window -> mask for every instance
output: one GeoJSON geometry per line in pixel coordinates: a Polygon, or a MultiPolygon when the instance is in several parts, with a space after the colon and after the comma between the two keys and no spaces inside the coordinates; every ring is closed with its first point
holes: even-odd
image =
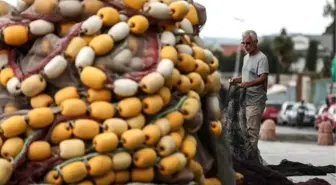
{"type": "Polygon", "coordinates": [[[293,106],[294,105],[288,105],[286,108],[286,110],[292,110],[293,106]]]}

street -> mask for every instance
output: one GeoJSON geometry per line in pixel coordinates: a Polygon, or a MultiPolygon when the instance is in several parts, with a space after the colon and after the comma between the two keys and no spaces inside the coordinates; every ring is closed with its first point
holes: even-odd
{"type": "MultiPolygon", "coordinates": [[[[292,161],[315,165],[315,166],[326,165],[333,164],[331,165],[336,165],[336,146],[320,146],[314,143],[302,143],[280,142],[273,142],[259,141],[259,147],[262,156],[265,161],[270,164],[280,164],[281,160],[286,159],[292,161]]],[[[332,185],[336,184],[336,171],[335,174],[331,174],[327,176],[318,176],[318,177],[326,180],[332,185]]],[[[304,176],[300,177],[291,177],[289,178],[296,182],[302,181],[306,181],[310,179],[315,177],[304,176]]]]}

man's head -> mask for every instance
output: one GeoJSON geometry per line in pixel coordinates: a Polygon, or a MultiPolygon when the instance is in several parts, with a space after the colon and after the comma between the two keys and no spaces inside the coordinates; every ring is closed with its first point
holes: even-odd
{"type": "Polygon", "coordinates": [[[246,30],[242,35],[242,41],[241,43],[246,52],[250,54],[258,50],[258,37],[255,31],[251,30],[246,30]]]}

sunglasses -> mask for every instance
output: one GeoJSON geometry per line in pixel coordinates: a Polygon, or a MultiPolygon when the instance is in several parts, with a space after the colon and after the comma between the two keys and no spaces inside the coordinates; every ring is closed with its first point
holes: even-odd
{"type": "Polygon", "coordinates": [[[250,45],[252,43],[250,42],[241,42],[242,45],[250,45]]]}

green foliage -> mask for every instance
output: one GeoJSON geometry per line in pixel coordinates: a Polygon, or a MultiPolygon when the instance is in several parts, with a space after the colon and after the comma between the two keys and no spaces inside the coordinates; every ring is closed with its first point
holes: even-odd
{"type": "Polygon", "coordinates": [[[332,34],[333,36],[333,51],[331,55],[335,55],[336,53],[336,0],[332,1],[334,2],[327,1],[327,3],[324,7],[323,16],[325,17],[329,17],[333,18],[333,20],[330,24],[326,29],[324,34],[332,34]]]}
{"type": "Polygon", "coordinates": [[[317,59],[318,49],[318,44],[319,44],[318,42],[314,40],[310,40],[309,45],[309,46],[306,57],[306,69],[310,72],[315,72],[316,68],[317,59]]]}
{"type": "MultiPolygon", "coordinates": [[[[285,29],[282,29],[280,35],[273,40],[264,40],[259,43],[259,47],[262,52],[268,57],[269,63],[269,69],[270,73],[288,73],[289,71],[288,67],[291,62],[295,61],[296,57],[294,51],[294,45],[290,37],[287,36],[285,29]],[[280,63],[285,63],[285,65],[280,65],[280,63]],[[280,57],[281,61],[278,61],[280,57]]],[[[236,53],[230,56],[224,56],[222,52],[218,51],[213,51],[214,55],[218,58],[219,62],[219,70],[223,72],[234,72],[236,59],[236,53]]],[[[241,55],[239,68],[240,72],[243,64],[243,59],[245,54],[243,51],[241,55]]]]}
{"type": "Polygon", "coordinates": [[[276,55],[278,59],[278,62],[284,67],[288,67],[290,63],[294,61],[295,57],[294,50],[294,44],[289,36],[287,36],[285,29],[281,29],[281,34],[274,39],[272,43],[272,48],[276,55]]]}
{"type": "MultiPolygon", "coordinates": [[[[219,64],[219,70],[223,72],[234,72],[236,59],[236,53],[230,56],[224,56],[222,52],[218,51],[214,51],[213,54],[218,58],[219,64]]],[[[242,51],[241,55],[240,66],[240,71],[243,63],[243,61],[244,54],[242,51]]]]}
{"type": "Polygon", "coordinates": [[[334,7],[333,3],[332,3],[328,1],[327,1],[323,8],[323,16],[326,17],[334,17],[334,7]]]}
{"type": "Polygon", "coordinates": [[[325,31],[324,34],[333,34],[334,30],[334,22],[333,22],[328,26],[327,26],[325,31]]]}
{"type": "MultiPolygon", "coordinates": [[[[323,16],[325,17],[329,17],[334,18],[335,14],[334,15],[335,8],[333,3],[328,1],[327,1],[323,8],[323,16]]],[[[325,34],[333,34],[334,32],[334,21],[332,21],[326,28],[326,29],[324,33],[325,34]]]]}
{"type": "Polygon", "coordinates": [[[277,58],[272,48],[272,40],[264,40],[260,43],[259,44],[259,49],[267,56],[269,63],[269,69],[270,73],[276,73],[277,63],[277,58]]]}
{"type": "MultiPolygon", "coordinates": [[[[223,72],[234,72],[236,59],[237,56],[236,53],[235,53],[230,56],[224,56],[222,52],[218,51],[213,51],[213,54],[218,58],[219,62],[219,70],[223,72]]],[[[259,43],[259,47],[262,52],[268,57],[269,63],[269,67],[270,73],[275,73],[276,71],[277,62],[277,58],[273,51],[271,47],[272,41],[270,40],[264,40],[263,42],[259,43]]],[[[240,72],[243,64],[243,60],[245,53],[243,52],[241,52],[241,56],[240,61],[239,68],[240,72]]]]}

